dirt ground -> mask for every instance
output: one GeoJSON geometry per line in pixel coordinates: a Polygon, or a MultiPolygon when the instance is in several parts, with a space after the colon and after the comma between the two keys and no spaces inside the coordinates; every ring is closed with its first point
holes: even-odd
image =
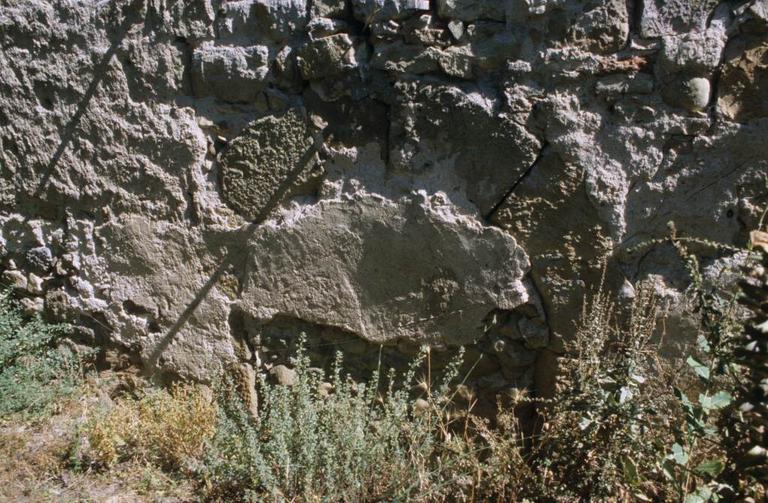
{"type": "Polygon", "coordinates": [[[150,502],[177,503],[198,501],[190,483],[182,479],[176,480],[154,467],[133,462],[120,464],[105,472],[81,464],[78,459],[78,428],[90,410],[101,400],[109,400],[118,384],[116,379],[103,377],[90,381],[84,388],[84,393],[62,402],[52,416],[31,420],[20,416],[0,421],[0,502],[50,502],[63,503],[78,502],[119,503],[150,502]]]}

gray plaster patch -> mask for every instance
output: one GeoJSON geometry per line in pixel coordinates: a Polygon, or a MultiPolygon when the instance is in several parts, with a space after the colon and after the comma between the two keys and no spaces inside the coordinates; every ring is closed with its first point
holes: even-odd
{"type": "Polygon", "coordinates": [[[361,195],[357,197],[323,201],[310,207],[303,207],[280,223],[268,224],[259,229],[249,243],[251,252],[241,304],[243,310],[254,318],[267,322],[277,316],[286,316],[355,333],[372,343],[405,340],[454,344],[470,343],[482,335],[484,318],[495,309],[512,309],[529,299],[522,281],[529,266],[527,256],[510,235],[496,228],[485,226],[473,218],[454,214],[452,205],[436,206],[416,196],[396,202],[373,195],[361,195]]]}

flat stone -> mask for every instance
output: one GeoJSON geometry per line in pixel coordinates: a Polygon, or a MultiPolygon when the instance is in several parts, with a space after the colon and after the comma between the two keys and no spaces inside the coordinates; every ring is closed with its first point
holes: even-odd
{"type": "Polygon", "coordinates": [[[324,200],[285,219],[283,223],[273,222],[258,229],[249,243],[251,256],[246,274],[248,278],[240,308],[252,317],[265,323],[276,317],[289,317],[358,334],[363,339],[377,343],[406,339],[416,342],[430,341],[461,345],[483,335],[483,319],[493,309],[511,309],[527,300],[527,293],[521,281],[528,266],[527,258],[511,236],[492,227],[486,227],[474,219],[451,213],[451,206],[434,207],[414,195],[411,201],[394,202],[372,195],[361,195],[351,200],[324,200]],[[435,261],[433,253],[438,253],[442,259],[435,261]]]}
{"type": "Polygon", "coordinates": [[[654,86],[654,80],[650,75],[642,73],[632,75],[618,74],[602,78],[595,84],[595,93],[600,96],[615,97],[627,94],[649,94],[653,92],[654,86]]]}

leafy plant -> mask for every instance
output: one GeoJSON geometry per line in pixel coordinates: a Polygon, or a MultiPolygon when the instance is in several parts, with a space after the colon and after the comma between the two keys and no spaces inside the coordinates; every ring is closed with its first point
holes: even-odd
{"type": "Polygon", "coordinates": [[[43,322],[38,316],[32,317],[25,316],[14,302],[9,292],[0,294],[0,418],[5,418],[12,414],[17,413],[32,417],[39,416],[54,409],[59,399],[72,393],[82,379],[84,359],[82,355],[76,355],[61,344],[62,336],[67,335],[69,328],[65,325],[53,325],[43,322]]]}
{"type": "MultiPolygon", "coordinates": [[[[746,328],[737,341],[734,351],[734,360],[745,369],[744,376],[737,384],[735,391],[735,403],[725,421],[725,426],[729,435],[727,447],[732,463],[727,467],[726,476],[738,495],[744,499],[765,500],[768,486],[768,432],[765,427],[768,416],[768,366],[766,356],[768,352],[768,266],[768,233],[753,230],[750,245],[760,258],[757,262],[748,266],[740,284],[742,293],[740,303],[751,313],[746,328]]],[[[761,228],[768,209],[761,220],[761,228]]]]}
{"type": "Polygon", "coordinates": [[[471,463],[465,462],[473,454],[461,437],[452,433],[456,419],[449,413],[452,395],[450,382],[458,377],[459,360],[455,361],[437,383],[433,383],[429,370],[423,378],[416,380],[418,369],[429,362],[429,351],[425,348],[402,377],[391,371],[384,377],[377,370],[368,382],[355,382],[342,373],[342,362],[339,356],[329,380],[310,367],[302,345],[295,359],[296,382],[289,386],[268,383],[263,377],[258,381],[259,401],[258,416],[251,415],[229,386],[223,386],[218,429],[208,450],[202,475],[210,497],[240,500],[258,500],[264,494],[275,500],[372,501],[386,500],[409,501],[438,501],[456,493],[455,482],[463,478],[472,479],[471,463]]]}
{"type": "Polygon", "coordinates": [[[657,454],[670,440],[669,414],[672,403],[666,389],[666,365],[658,359],[651,341],[657,315],[657,303],[652,289],[639,287],[626,324],[618,323],[619,311],[602,286],[587,304],[570,350],[563,358],[558,396],[543,408],[541,431],[534,440],[530,462],[538,476],[536,491],[530,497],[546,497],[555,501],[648,499],[660,491],[655,462],[657,454]]]}
{"type": "MultiPolygon", "coordinates": [[[[692,284],[690,288],[694,301],[695,311],[699,318],[698,352],[687,357],[686,363],[699,382],[694,388],[692,398],[681,387],[675,387],[673,391],[682,408],[682,422],[675,432],[676,441],[671,446],[663,463],[663,473],[673,483],[679,498],[687,503],[719,501],[724,497],[733,493],[734,488],[719,479],[728,464],[724,444],[726,433],[720,424],[723,411],[729,407],[734,399],[732,390],[743,374],[743,368],[737,364],[734,352],[737,342],[742,334],[744,321],[738,310],[738,289],[733,285],[731,291],[705,284],[698,258],[687,246],[690,242],[722,248],[719,244],[692,239],[685,240],[676,236],[674,224],[670,224],[671,233],[669,239],[686,265],[692,284]]],[[[747,255],[748,261],[753,257],[747,255]]]]}

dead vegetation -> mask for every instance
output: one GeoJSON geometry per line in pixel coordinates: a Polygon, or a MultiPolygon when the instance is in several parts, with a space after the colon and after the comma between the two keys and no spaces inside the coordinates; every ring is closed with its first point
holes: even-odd
{"type": "MultiPolygon", "coordinates": [[[[679,241],[673,242],[692,274],[692,299],[701,323],[698,344],[684,360],[661,359],[653,341],[660,312],[654,290],[639,286],[629,312],[624,312],[601,287],[588,299],[572,345],[561,358],[558,395],[552,400],[535,399],[522,390],[510,396],[493,421],[473,415],[473,394],[463,386],[460,359],[450,364],[439,376],[432,373],[429,347],[424,349],[404,373],[380,368],[366,381],[355,381],[345,373],[340,356],[330,375],[313,368],[302,349],[294,356],[295,378],[291,384],[274,384],[262,376],[257,381],[258,406],[246,407],[237,384],[224,375],[212,388],[185,383],[158,390],[133,375],[86,374],[35,418],[16,412],[5,415],[0,432],[0,500],[19,501],[656,501],[712,502],[765,497],[764,480],[740,469],[743,453],[731,447],[743,416],[735,406],[748,369],[737,361],[745,320],[736,316],[736,292],[715,291],[703,283],[696,257],[679,241]],[[535,424],[523,424],[516,411],[534,406],[538,409],[535,424]]],[[[29,376],[30,359],[8,357],[26,367],[18,375],[29,376]]],[[[50,398],[39,386],[25,385],[23,389],[50,398]]]]}

